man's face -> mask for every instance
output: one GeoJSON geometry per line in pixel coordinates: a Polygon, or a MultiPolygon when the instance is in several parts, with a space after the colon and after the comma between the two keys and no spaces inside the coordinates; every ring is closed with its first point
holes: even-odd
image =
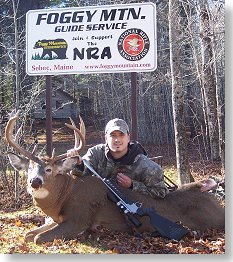
{"type": "Polygon", "coordinates": [[[109,134],[106,134],[105,137],[106,142],[108,145],[111,152],[112,153],[120,154],[122,156],[127,153],[128,148],[128,144],[130,141],[130,135],[128,134],[124,134],[123,132],[119,131],[114,131],[109,134]]]}

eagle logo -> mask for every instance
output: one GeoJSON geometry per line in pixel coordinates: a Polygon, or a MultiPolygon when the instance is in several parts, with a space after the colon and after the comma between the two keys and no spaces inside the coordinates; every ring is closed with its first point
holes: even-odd
{"type": "Polygon", "coordinates": [[[118,40],[118,50],[121,56],[126,59],[132,61],[136,61],[142,59],[148,52],[150,46],[150,42],[148,37],[146,33],[140,29],[134,28],[126,30],[122,33],[118,40]]]}

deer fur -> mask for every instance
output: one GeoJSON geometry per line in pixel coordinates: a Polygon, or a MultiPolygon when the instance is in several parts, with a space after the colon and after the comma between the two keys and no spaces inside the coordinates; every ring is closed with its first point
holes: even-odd
{"type": "MultiPolygon", "coordinates": [[[[45,242],[49,242],[55,239],[71,239],[86,231],[95,229],[98,225],[103,226],[112,231],[125,232],[129,231],[125,216],[115,204],[107,198],[107,188],[99,178],[93,176],[75,177],[68,175],[78,158],[68,158],[64,160],[51,161],[47,160],[34,161],[14,154],[8,154],[11,165],[18,170],[25,170],[28,176],[27,183],[27,189],[33,199],[34,204],[40,208],[44,213],[52,219],[52,222],[46,224],[26,234],[25,239],[29,242],[34,242],[38,244],[45,242]]],[[[146,207],[154,207],[159,214],[175,222],[180,222],[185,226],[194,230],[203,230],[209,228],[224,228],[225,222],[225,216],[224,209],[214,197],[205,190],[206,186],[212,184],[208,181],[188,183],[169,193],[164,199],[153,199],[149,196],[140,194],[128,189],[122,189],[126,196],[133,201],[141,202],[146,207]]],[[[148,217],[137,217],[142,223],[141,227],[137,228],[137,232],[151,232],[156,231],[151,225],[148,217]]]]}

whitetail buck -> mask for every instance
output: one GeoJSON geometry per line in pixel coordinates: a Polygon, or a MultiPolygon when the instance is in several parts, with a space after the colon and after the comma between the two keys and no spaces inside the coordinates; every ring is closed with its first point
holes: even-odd
{"type": "MultiPolygon", "coordinates": [[[[107,198],[107,188],[100,179],[94,176],[89,176],[73,178],[69,173],[76,162],[76,158],[67,158],[66,154],[50,157],[40,158],[20,147],[17,141],[13,136],[13,131],[16,120],[20,116],[18,111],[14,116],[9,119],[6,128],[6,139],[10,145],[24,157],[13,154],[9,154],[10,163],[15,168],[19,170],[26,170],[28,178],[27,183],[27,188],[32,197],[34,202],[47,216],[51,217],[53,221],[42,226],[37,229],[27,233],[25,239],[37,243],[41,243],[51,241],[55,239],[69,239],[77,237],[81,233],[96,228],[97,224],[103,226],[109,229],[124,232],[129,231],[129,227],[123,214],[115,204],[107,198]]],[[[193,230],[212,228],[224,228],[225,222],[225,216],[224,209],[213,196],[205,191],[209,188],[208,181],[203,181],[183,185],[173,192],[171,192],[163,199],[152,199],[151,197],[134,192],[128,189],[121,189],[128,198],[134,201],[142,202],[145,207],[154,207],[159,214],[175,222],[179,221],[185,226],[193,230]]],[[[84,145],[85,139],[84,135],[85,129],[83,122],[81,120],[80,130],[76,128],[73,122],[67,126],[75,131],[75,146],[81,151],[84,145]],[[80,142],[78,142],[77,133],[80,138],[80,142]]],[[[151,232],[155,230],[151,225],[148,217],[137,217],[143,224],[136,230],[139,232],[151,232]]]]}

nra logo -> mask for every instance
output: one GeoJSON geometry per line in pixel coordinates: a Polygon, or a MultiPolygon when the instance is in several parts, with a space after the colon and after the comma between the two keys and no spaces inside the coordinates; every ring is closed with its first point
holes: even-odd
{"type": "Polygon", "coordinates": [[[141,58],[145,57],[149,50],[150,44],[149,38],[148,37],[146,33],[140,29],[133,28],[125,31],[121,34],[118,40],[118,50],[121,56],[127,60],[133,61],[137,61],[143,59],[141,58]]]}

